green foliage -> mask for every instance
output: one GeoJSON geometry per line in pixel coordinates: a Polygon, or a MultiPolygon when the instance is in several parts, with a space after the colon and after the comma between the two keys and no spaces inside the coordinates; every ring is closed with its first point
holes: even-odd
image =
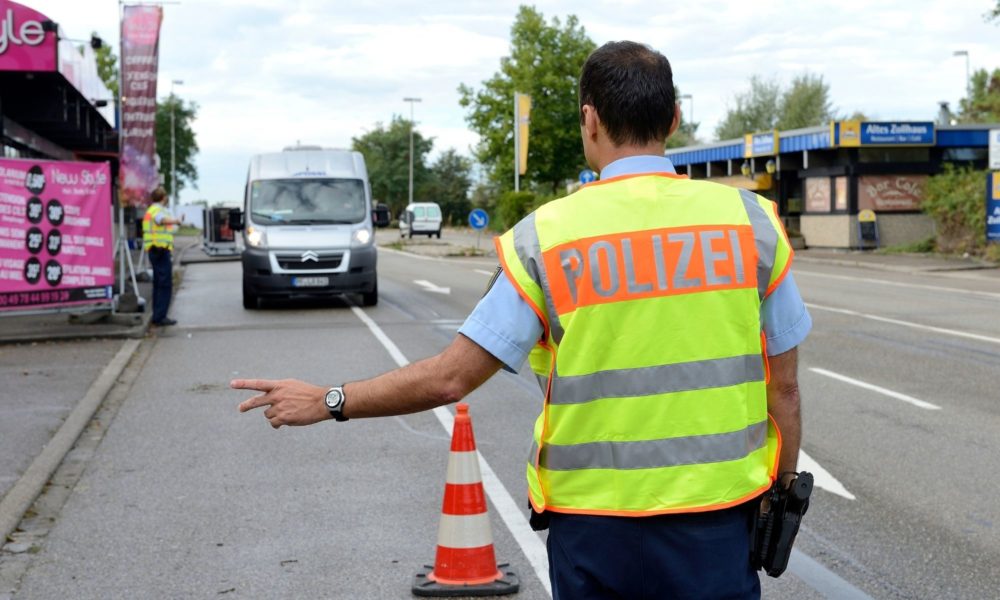
{"type": "MultiPolygon", "coordinates": [[[[376,124],[374,129],[359,137],[352,138],[352,148],[364,154],[371,184],[373,198],[389,205],[392,214],[397,215],[404,209],[408,202],[409,190],[409,164],[410,132],[411,122],[395,115],[387,127],[380,122],[376,124]]],[[[422,200],[415,193],[428,183],[429,174],[426,164],[426,156],[433,148],[433,139],[423,137],[418,130],[414,130],[414,201],[422,200]]]]}
{"type": "Polygon", "coordinates": [[[716,137],[721,140],[741,137],[745,134],[773,129],[779,118],[779,106],[781,91],[779,83],[772,79],[765,79],[757,75],[753,75],[750,80],[750,87],[748,91],[735,96],[735,107],[728,109],[725,116],[716,128],[716,137]]]}
{"type": "Polygon", "coordinates": [[[471,160],[461,156],[453,149],[449,149],[440,156],[430,169],[428,179],[420,189],[420,200],[437,202],[441,207],[445,223],[451,225],[464,223],[471,208],[471,204],[468,196],[471,185],[471,160]]]}
{"type": "Polygon", "coordinates": [[[822,76],[805,73],[794,78],[790,87],[783,94],[779,109],[779,117],[776,125],[778,129],[787,130],[813,126],[827,123],[835,118],[834,112],[829,99],[830,92],[828,84],[824,82],[822,76]]]}
{"type": "Polygon", "coordinates": [[[970,86],[971,98],[965,98],[960,102],[959,121],[965,123],[991,123],[1000,122],[1000,67],[991,73],[984,69],[977,70],[972,74],[970,86]]]}
{"type": "Polygon", "coordinates": [[[546,187],[554,193],[565,180],[574,178],[585,165],[579,134],[578,76],[583,64],[595,47],[576,17],[571,15],[563,23],[556,17],[547,24],[542,14],[533,7],[521,6],[511,29],[511,55],[501,59],[500,69],[477,90],[463,83],[459,88],[460,105],[467,110],[466,120],[472,130],[479,134],[481,141],[476,150],[476,157],[486,168],[492,183],[502,189],[510,189],[513,185],[514,154],[513,149],[513,105],[515,92],[530,94],[533,104],[530,117],[530,135],[527,171],[522,179],[524,188],[546,187]]]}
{"type": "Polygon", "coordinates": [[[163,177],[164,187],[169,194],[173,195],[171,175],[171,137],[172,129],[171,125],[172,113],[174,122],[173,132],[175,137],[176,175],[178,192],[190,186],[197,187],[198,172],[194,159],[199,150],[192,124],[196,118],[198,106],[193,102],[187,102],[172,93],[166,100],[158,102],[156,114],[156,150],[160,160],[160,172],[163,177]]]}
{"type": "Polygon", "coordinates": [[[946,163],[942,173],[929,178],[925,198],[922,204],[922,210],[933,218],[936,224],[937,239],[936,244],[937,249],[944,252],[974,252],[985,244],[985,213],[984,206],[985,184],[985,171],[976,170],[966,167],[956,167],[946,163]]]}
{"type": "Polygon", "coordinates": [[[761,78],[758,74],[751,77],[749,91],[736,95],[734,107],[728,108],[727,113],[716,129],[717,140],[739,138],[746,134],[774,129],[793,129],[824,124],[837,118],[831,105],[829,86],[821,76],[804,73],[795,77],[787,89],[783,90],[777,80],[761,78]]]}
{"type": "MultiPolygon", "coordinates": [[[[117,99],[118,93],[118,77],[117,58],[111,46],[105,43],[99,48],[94,51],[97,63],[98,75],[112,93],[117,99]]],[[[97,36],[97,32],[93,32],[91,36],[97,36]]]]}
{"type": "Polygon", "coordinates": [[[511,228],[535,208],[536,196],[533,192],[517,192],[509,191],[500,195],[497,201],[497,211],[496,228],[501,231],[511,228]]]}
{"type": "Polygon", "coordinates": [[[933,235],[929,237],[915,242],[886,247],[877,250],[877,253],[885,254],[928,253],[936,251],[936,239],[933,235]]]}
{"type": "Polygon", "coordinates": [[[996,7],[989,11],[985,16],[987,21],[996,20],[1000,21],[1000,0],[997,0],[997,4],[996,7]]]}

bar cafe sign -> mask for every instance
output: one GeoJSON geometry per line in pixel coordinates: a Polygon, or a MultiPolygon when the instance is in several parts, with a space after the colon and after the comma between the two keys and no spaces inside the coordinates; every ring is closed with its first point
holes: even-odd
{"type": "Polygon", "coordinates": [[[770,131],[745,135],[744,144],[744,157],[749,158],[761,156],[773,156],[777,154],[779,150],[779,135],[777,130],[770,131]]]}
{"type": "Polygon", "coordinates": [[[934,122],[886,122],[858,121],[843,121],[835,123],[835,137],[841,147],[884,146],[932,146],[937,141],[934,122]]]}

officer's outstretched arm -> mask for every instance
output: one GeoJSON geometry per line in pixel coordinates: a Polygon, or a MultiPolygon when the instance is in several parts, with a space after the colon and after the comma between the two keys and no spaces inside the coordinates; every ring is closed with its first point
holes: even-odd
{"type": "Polygon", "coordinates": [[[797,380],[797,347],[784,353],[768,357],[770,372],[770,380],[767,386],[767,394],[768,410],[780,430],[782,442],[778,473],[795,471],[801,440],[801,419],[799,390],[797,380]]]}
{"type": "MultiPolygon", "coordinates": [[[[442,353],[368,380],[347,383],[344,387],[345,399],[343,414],[349,418],[359,418],[398,415],[423,411],[460,400],[481,385],[501,368],[502,362],[460,333],[442,353]]],[[[323,398],[329,386],[318,386],[297,380],[241,380],[232,380],[231,388],[255,390],[263,393],[239,404],[240,412],[267,406],[264,415],[274,428],[284,425],[307,425],[331,418],[323,398]]]]}

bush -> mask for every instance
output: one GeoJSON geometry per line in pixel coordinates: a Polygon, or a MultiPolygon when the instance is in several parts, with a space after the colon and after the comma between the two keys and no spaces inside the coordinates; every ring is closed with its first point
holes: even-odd
{"type": "Polygon", "coordinates": [[[497,202],[497,215],[496,226],[498,230],[503,231],[510,228],[534,209],[536,198],[534,193],[528,192],[505,192],[499,198],[497,202]]]}
{"type": "Polygon", "coordinates": [[[943,252],[974,253],[983,250],[985,243],[985,212],[984,207],[985,171],[976,170],[966,167],[957,168],[950,164],[945,164],[943,172],[928,179],[926,194],[921,209],[935,220],[937,233],[936,248],[943,252]]]}

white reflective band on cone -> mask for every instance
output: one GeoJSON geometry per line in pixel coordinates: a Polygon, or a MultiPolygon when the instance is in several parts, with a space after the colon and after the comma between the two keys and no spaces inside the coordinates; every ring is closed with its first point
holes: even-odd
{"type": "Polygon", "coordinates": [[[438,545],[449,548],[476,548],[489,545],[493,543],[489,518],[486,512],[480,514],[459,516],[455,515],[442,514],[439,527],[438,545]]]}
{"type": "Polygon", "coordinates": [[[451,452],[449,458],[447,470],[446,483],[451,484],[470,484],[479,483],[482,481],[479,467],[478,452],[474,451],[468,452],[451,452]]]}

